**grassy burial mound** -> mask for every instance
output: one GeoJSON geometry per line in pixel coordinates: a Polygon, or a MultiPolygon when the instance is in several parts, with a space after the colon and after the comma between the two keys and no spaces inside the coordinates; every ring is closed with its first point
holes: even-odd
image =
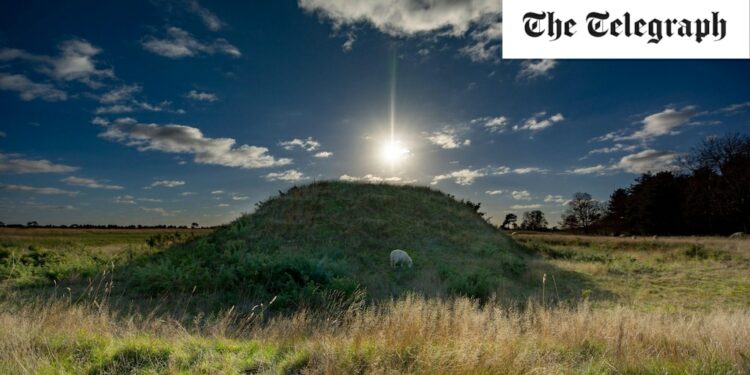
{"type": "Polygon", "coordinates": [[[245,215],[211,234],[185,244],[175,246],[132,265],[127,271],[130,286],[147,293],[188,292],[222,292],[262,299],[277,297],[277,303],[291,305],[318,300],[332,293],[350,295],[357,290],[364,290],[368,297],[376,299],[413,291],[429,295],[465,295],[482,298],[492,296],[513,297],[524,288],[518,280],[527,271],[526,259],[516,243],[484,220],[476,205],[426,187],[340,182],[319,182],[289,190],[258,204],[254,213],[245,215]],[[405,249],[413,260],[413,268],[391,268],[388,254],[394,249],[405,249]]]}

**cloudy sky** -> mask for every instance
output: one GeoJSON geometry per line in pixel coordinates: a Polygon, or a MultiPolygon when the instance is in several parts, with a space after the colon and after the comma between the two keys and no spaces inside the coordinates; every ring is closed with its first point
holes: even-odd
{"type": "Polygon", "coordinates": [[[254,203],[290,186],[324,178],[428,185],[477,202],[494,218],[539,207],[556,223],[566,200],[576,191],[586,191],[604,201],[614,188],[629,185],[639,173],[675,168],[680,156],[706,136],[747,131],[750,118],[750,61],[501,60],[501,0],[397,0],[373,1],[321,0],[233,2],[178,0],[124,2],[91,1],[2,3],[0,16],[0,222],[21,224],[34,219],[43,224],[95,223],[100,224],[221,224],[253,209],[254,203]]]}

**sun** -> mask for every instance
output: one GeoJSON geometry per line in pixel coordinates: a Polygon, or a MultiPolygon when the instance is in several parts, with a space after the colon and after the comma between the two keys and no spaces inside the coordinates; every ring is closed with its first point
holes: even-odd
{"type": "Polygon", "coordinates": [[[408,148],[401,142],[396,140],[389,140],[384,143],[381,149],[381,158],[387,163],[391,165],[397,164],[401,162],[409,156],[410,152],[408,148]]]}

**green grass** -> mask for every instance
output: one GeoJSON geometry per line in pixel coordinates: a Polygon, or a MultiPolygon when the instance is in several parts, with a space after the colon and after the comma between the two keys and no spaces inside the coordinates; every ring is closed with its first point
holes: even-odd
{"type": "Polygon", "coordinates": [[[521,243],[544,257],[546,261],[561,269],[585,275],[602,291],[610,291],[612,298],[600,299],[601,304],[626,304],[645,309],[711,309],[718,306],[730,308],[750,308],[750,247],[747,241],[718,238],[700,238],[680,237],[624,239],[608,237],[543,234],[521,234],[514,237],[521,243]]]}

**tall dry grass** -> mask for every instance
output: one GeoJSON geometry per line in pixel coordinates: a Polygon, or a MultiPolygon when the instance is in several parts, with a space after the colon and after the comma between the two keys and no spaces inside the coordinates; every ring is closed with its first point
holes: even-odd
{"type": "Polygon", "coordinates": [[[469,299],[428,299],[413,295],[371,306],[356,305],[325,312],[299,311],[288,316],[264,317],[258,314],[240,315],[232,311],[209,317],[189,317],[163,313],[146,314],[118,313],[102,304],[77,304],[56,300],[16,306],[6,303],[0,306],[0,372],[13,369],[20,373],[79,371],[119,373],[143,370],[171,373],[180,371],[213,373],[251,371],[345,374],[356,373],[471,373],[511,374],[620,373],[750,374],[750,311],[727,311],[667,313],[638,311],[624,307],[593,309],[585,302],[573,307],[547,307],[530,303],[523,309],[507,308],[496,303],[479,304],[469,299]],[[123,361],[122,352],[136,341],[154,360],[123,361]]]}

